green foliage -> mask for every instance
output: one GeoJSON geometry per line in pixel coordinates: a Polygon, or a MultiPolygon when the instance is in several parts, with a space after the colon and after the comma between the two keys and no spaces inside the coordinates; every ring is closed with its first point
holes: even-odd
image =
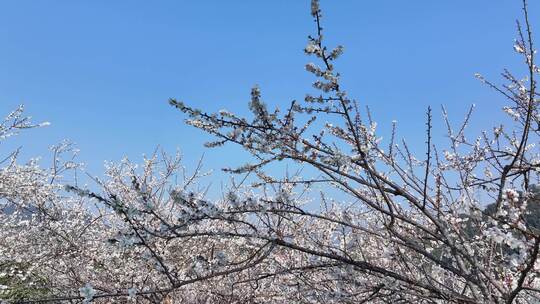
{"type": "Polygon", "coordinates": [[[0,300],[14,301],[15,302],[23,300],[43,298],[50,294],[50,290],[41,286],[47,286],[45,279],[41,278],[33,273],[24,263],[10,262],[0,264],[0,300]]]}

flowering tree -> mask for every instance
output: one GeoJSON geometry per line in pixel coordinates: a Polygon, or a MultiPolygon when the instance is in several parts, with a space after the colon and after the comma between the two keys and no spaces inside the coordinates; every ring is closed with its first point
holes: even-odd
{"type": "MultiPolygon", "coordinates": [[[[404,140],[398,144],[394,126],[389,142],[383,143],[376,131],[376,123],[345,93],[333,64],[343,51],[343,47],[329,48],[324,44],[319,3],[315,0],[310,3],[316,31],[310,38],[304,52],[319,62],[306,64],[306,70],[315,75],[316,94],[308,94],[303,102],[292,102],[286,110],[271,110],[262,100],[260,88],[252,88],[249,107],[253,115],[249,119],[224,110],[212,115],[172,99],[169,103],[189,116],[188,123],[217,137],[208,147],[237,144],[251,154],[253,162],[227,170],[242,177],[220,200],[209,201],[197,181],[204,174],[199,166],[191,175],[185,172],[178,157],[155,153],[138,166],[127,159],[107,166],[105,179],[96,179],[99,191],[91,191],[64,177],[78,166],[72,159],[60,161],[70,149],[69,143],[53,148],[54,164],[50,170],[40,169],[34,162],[20,167],[13,159],[0,173],[0,199],[14,211],[2,213],[0,265],[12,267],[2,275],[5,289],[23,286],[26,294],[10,297],[26,302],[94,301],[98,302],[243,303],[535,303],[540,301],[539,231],[538,216],[540,196],[538,136],[540,131],[536,79],[538,72],[526,1],[523,2],[524,26],[518,24],[518,38],[513,49],[523,58],[528,74],[522,79],[504,71],[505,85],[498,86],[478,75],[479,80],[503,95],[510,104],[503,110],[509,115],[508,126],[501,125],[470,140],[465,131],[472,112],[456,130],[443,110],[443,118],[448,127],[449,145],[444,149],[431,144],[432,110],[427,110],[425,155],[414,157],[404,140]],[[272,177],[265,168],[282,161],[313,169],[313,177],[305,173],[281,178],[272,177]],[[328,192],[340,194],[333,199],[328,192]]],[[[30,125],[25,121],[17,127],[0,127],[0,136],[30,125]]]]}
{"type": "MultiPolygon", "coordinates": [[[[320,93],[306,96],[303,103],[292,102],[286,111],[271,110],[262,102],[260,88],[252,88],[250,107],[254,118],[241,117],[226,111],[210,114],[175,100],[169,102],[190,117],[187,123],[216,136],[218,141],[207,144],[212,147],[234,142],[252,154],[256,162],[228,171],[239,174],[257,174],[264,189],[279,184],[279,193],[273,198],[243,198],[238,211],[262,220],[237,232],[225,232],[238,239],[247,238],[268,242],[295,259],[292,266],[281,260],[271,276],[289,277],[295,286],[288,290],[302,301],[347,302],[390,302],[401,301],[424,302],[494,303],[535,302],[540,300],[538,255],[540,240],[538,227],[530,223],[527,204],[537,208],[539,191],[538,182],[539,154],[535,145],[539,132],[538,97],[535,78],[540,69],[534,62],[535,53],[526,2],[523,2],[524,26],[518,25],[518,36],[514,48],[523,59],[529,73],[522,80],[505,71],[502,76],[509,82],[500,87],[478,75],[480,80],[503,95],[511,104],[503,109],[510,116],[512,127],[496,126],[492,132],[483,132],[472,141],[464,135],[470,112],[459,129],[454,129],[443,112],[450,140],[449,147],[440,154],[431,141],[431,109],[427,113],[426,156],[418,158],[411,154],[405,142],[398,146],[393,133],[386,149],[376,132],[376,123],[360,111],[357,103],[350,98],[340,85],[340,76],[332,64],[344,50],[339,46],[331,50],[324,44],[318,0],[312,2],[311,12],[316,24],[316,35],[310,36],[305,52],[320,62],[306,64],[306,70],[318,77],[313,85],[320,93]],[[330,203],[321,197],[322,210],[310,213],[292,193],[301,186],[308,188],[315,183],[335,188],[347,195],[354,204],[330,203]],[[285,160],[316,169],[319,175],[314,178],[301,176],[279,180],[264,174],[264,168],[270,164],[285,160]],[[326,124],[319,130],[316,120],[326,124]],[[493,201],[490,211],[483,209],[493,201]],[[258,201],[253,207],[249,200],[258,201]]],[[[277,259],[277,248],[269,256],[277,259]]],[[[251,280],[264,280],[265,275],[251,280]]]]}
{"type": "MultiPolygon", "coordinates": [[[[18,300],[45,296],[67,286],[71,288],[80,284],[74,285],[67,283],[83,273],[69,256],[77,254],[79,261],[88,255],[81,254],[80,246],[86,241],[85,237],[93,233],[95,239],[99,236],[99,231],[89,228],[86,235],[84,228],[92,214],[86,209],[85,202],[79,199],[66,197],[62,193],[62,178],[78,166],[72,157],[64,160],[63,156],[74,151],[68,142],[53,147],[53,163],[50,169],[44,169],[39,166],[37,158],[21,165],[18,159],[19,150],[10,153],[2,160],[0,171],[0,245],[0,299],[18,300]]],[[[17,134],[19,130],[42,126],[48,123],[32,124],[29,117],[24,117],[22,105],[7,116],[0,125],[0,140],[4,140],[17,134]]]]}
{"type": "MultiPolygon", "coordinates": [[[[193,266],[193,259],[189,253],[196,253],[200,245],[172,241],[145,235],[129,224],[139,218],[140,211],[146,216],[139,225],[149,229],[158,225],[156,229],[161,229],[158,221],[148,215],[162,214],[164,220],[177,216],[176,207],[171,206],[168,193],[171,187],[187,190],[198,179],[198,174],[186,176],[184,185],[178,185],[171,182],[182,169],[179,164],[179,157],[170,158],[164,155],[161,159],[155,154],[145,161],[140,173],[137,166],[126,159],[118,164],[108,164],[105,181],[96,180],[97,184],[103,188],[109,201],[87,191],[80,190],[77,185],[76,172],[80,165],[76,161],[77,152],[71,143],[66,142],[51,147],[53,157],[51,167],[47,169],[40,167],[36,158],[24,164],[20,164],[17,151],[10,153],[1,161],[0,176],[0,290],[0,303],[7,301],[19,303],[83,299],[87,302],[104,294],[116,295],[122,290],[127,297],[134,298],[137,290],[142,301],[159,302],[166,297],[166,293],[155,293],[158,289],[168,287],[172,279],[164,271],[166,266],[156,258],[165,252],[168,263],[193,266]],[[113,205],[112,198],[128,203],[113,205]]],[[[24,116],[22,106],[4,118],[0,125],[0,141],[15,136],[19,130],[42,126],[47,124],[32,124],[29,118],[24,116]]]]}

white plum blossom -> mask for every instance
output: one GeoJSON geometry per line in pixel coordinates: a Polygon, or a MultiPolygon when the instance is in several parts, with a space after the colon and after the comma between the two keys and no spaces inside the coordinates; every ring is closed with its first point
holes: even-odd
{"type": "MultiPolygon", "coordinates": [[[[304,101],[294,101],[283,111],[263,102],[260,87],[252,87],[247,117],[224,110],[211,114],[172,99],[168,102],[187,116],[186,123],[216,137],[207,147],[235,144],[246,152],[249,163],[224,170],[234,175],[221,196],[211,197],[201,180],[209,175],[199,166],[191,173],[181,164],[181,156],[157,151],[137,163],[126,158],[106,164],[104,174],[94,178],[92,185],[81,185],[77,178],[82,167],[75,158],[77,151],[68,141],[54,146],[52,168],[42,167],[38,158],[23,162],[16,151],[4,155],[0,169],[0,302],[82,302],[193,303],[534,303],[540,302],[540,166],[538,106],[535,73],[529,24],[519,30],[519,38],[514,47],[528,69],[527,78],[518,78],[505,71],[502,76],[509,84],[499,87],[478,74],[480,81],[502,94],[509,104],[502,109],[510,116],[474,137],[467,128],[473,116],[473,106],[457,128],[443,109],[447,144],[431,140],[435,136],[430,109],[426,116],[425,138],[413,144],[397,137],[395,120],[387,138],[381,136],[372,112],[347,94],[333,63],[343,53],[343,46],[327,47],[322,27],[319,0],[311,1],[311,14],[316,24],[315,35],[310,37],[304,52],[318,61],[305,66],[315,80],[304,101]]],[[[22,130],[44,125],[32,123],[20,106],[0,122],[0,142],[10,140],[22,130]]]]}
{"type": "Polygon", "coordinates": [[[83,298],[83,303],[90,303],[93,299],[96,293],[96,292],[92,286],[88,283],[87,284],[79,289],[80,294],[84,299],[83,298]]]}

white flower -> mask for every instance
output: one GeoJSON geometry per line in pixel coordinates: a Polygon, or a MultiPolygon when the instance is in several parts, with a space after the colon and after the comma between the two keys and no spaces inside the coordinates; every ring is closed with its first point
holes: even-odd
{"type": "Polygon", "coordinates": [[[316,17],[319,12],[319,1],[317,0],[312,0],[311,3],[311,15],[315,17],[316,17]]]}
{"type": "Polygon", "coordinates": [[[320,51],[320,47],[313,42],[309,42],[307,46],[305,48],[305,53],[308,54],[314,54],[319,52],[320,51]]]}
{"type": "Polygon", "coordinates": [[[221,266],[222,266],[226,264],[228,260],[226,254],[224,252],[220,251],[216,254],[216,256],[217,264],[221,266]]]}
{"type": "Polygon", "coordinates": [[[85,286],[80,288],[79,291],[81,296],[84,297],[83,303],[88,303],[92,300],[96,293],[96,292],[93,288],[88,282],[85,286]]]}
{"type": "Polygon", "coordinates": [[[521,117],[520,113],[519,113],[508,107],[504,107],[503,110],[505,112],[511,117],[515,120],[517,120],[521,117]]]}
{"type": "Polygon", "coordinates": [[[516,52],[521,54],[525,53],[525,49],[518,43],[515,43],[513,47],[516,52]]]}
{"type": "Polygon", "coordinates": [[[136,288],[132,287],[134,288],[130,288],[127,290],[129,299],[131,300],[135,300],[137,293],[137,292],[136,288]]]}
{"type": "Polygon", "coordinates": [[[335,50],[334,48],[330,54],[330,58],[335,59],[336,59],[341,55],[343,54],[344,48],[343,46],[340,45],[335,48],[335,50]]]}

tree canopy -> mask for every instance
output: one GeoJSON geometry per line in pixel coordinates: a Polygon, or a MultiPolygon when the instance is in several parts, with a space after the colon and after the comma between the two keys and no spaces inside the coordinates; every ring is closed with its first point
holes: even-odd
{"type": "MultiPolygon", "coordinates": [[[[20,164],[17,150],[5,156],[0,170],[0,300],[17,303],[75,302],[212,303],[539,303],[540,299],[539,257],[540,237],[540,155],[537,144],[540,133],[539,97],[536,79],[539,73],[527,3],[523,1],[523,21],[518,23],[514,49],[528,71],[522,78],[504,70],[502,86],[477,75],[481,82],[501,94],[508,120],[498,122],[491,130],[471,135],[467,129],[473,109],[456,128],[444,108],[442,118],[447,126],[448,147],[433,144],[431,107],[426,110],[425,154],[414,156],[406,141],[397,139],[395,123],[389,138],[383,142],[372,114],[346,92],[334,63],[345,50],[342,46],[331,47],[326,44],[319,1],[312,0],[310,12],[315,26],[304,50],[314,61],[304,67],[314,76],[313,91],[302,101],[292,101],[286,109],[278,109],[263,101],[262,87],[253,86],[248,107],[252,113],[248,118],[226,110],[210,113],[173,98],[169,104],[180,111],[188,124],[214,136],[215,140],[206,145],[211,148],[234,144],[250,154],[250,161],[241,167],[224,169],[236,177],[220,199],[209,199],[198,180],[206,175],[200,164],[190,173],[182,165],[180,155],[168,155],[158,150],[138,164],[127,159],[107,164],[104,178],[94,178],[95,188],[78,184],[77,175],[80,165],[74,145],[66,141],[52,147],[53,166],[42,169],[35,160],[20,164]],[[271,175],[271,166],[284,162],[294,169],[279,177],[271,175]]],[[[0,122],[0,143],[22,131],[43,125],[32,123],[20,107],[0,122]]]]}

